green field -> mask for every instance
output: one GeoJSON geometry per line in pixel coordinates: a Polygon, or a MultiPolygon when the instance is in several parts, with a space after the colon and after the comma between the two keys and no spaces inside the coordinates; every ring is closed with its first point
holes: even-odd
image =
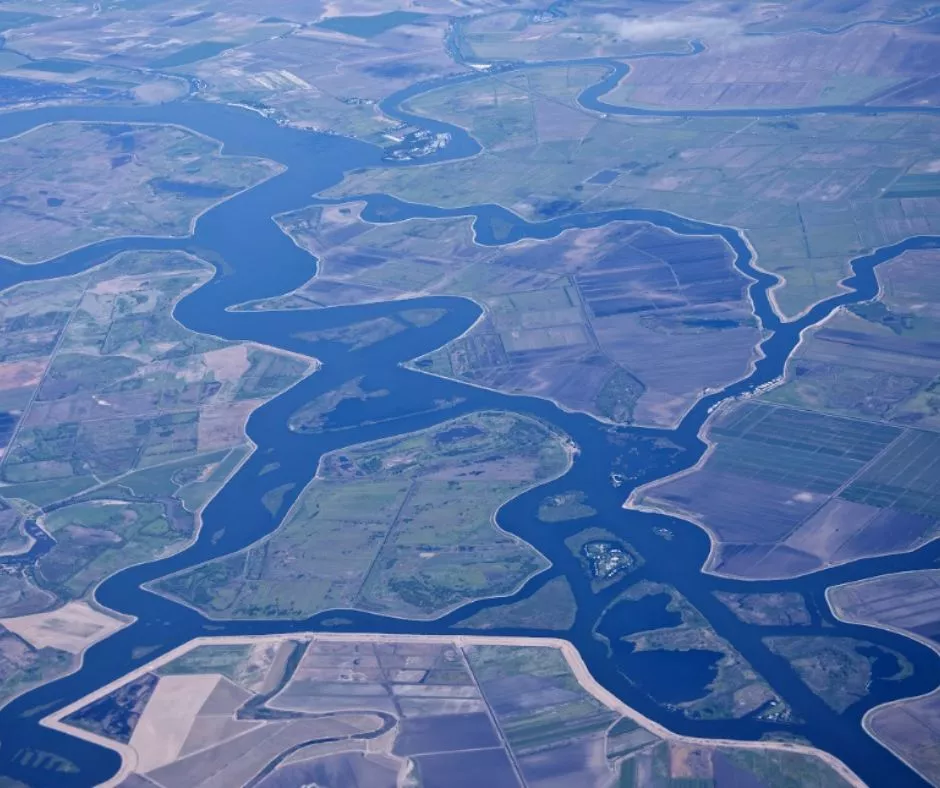
{"type": "Polygon", "coordinates": [[[576,490],[558,494],[546,498],[539,504],[538,517],[544,523],[564,522],[592,517],[598,512],[583,501],[585,497],[583,492],[576,490]]]}
{"type": "Polygon", "coordinates": [[[924,307],[940,299],[940,287],[935,280],[936,253],[929,250],[907,252],[878,266],[876,272],[881,288],[878,299],[839,310],[820,325],[809,330],[789,362],[784,384],[764,394],[762,399],[813,411],[842,415],[926,430],[940,430],[940,378],[937,374],[936,352],[931,342],[940,330],[940,318],[934,309],[924,307]]]}
{"type": "Polygon", "coordinates": [[[761,626],[790,626],[809,625],[812,620],[803,596],[796,592],[782,592],[746,594],[715,591],[715,595],[742,621],[749,624],[761,626]]]}
{"type": "Polygon", "coordinates": [[[872,667],[876,658],[867,652],[875,651],[878,658],[885,656],[894,658],[897,668],[896,673],[883,680],[897,680],[908,676],[913,669],[908,661],[897,652],[859,640],[843,637],[797,637],[775,636],[764,638],[765,644],[777,654],[786,658],[810,689],[835,711],[841,713],[868,695],[873,676],[872,667]]]}
{"type": "Polygon", "coordinates": [[[180,236],[189,234],[194,218],[212,205],[279,172],[278,164],[262,159],[220,155],[220,144],[177,126],[102,124],[69,122],[46,125],[0,143],[0,167],[9,180],[4,212],[0,218],[0,253],[27,263],[38,263],[75,248],[111,237],[143,235],[180,236]]]}
{"type": "Polygon", "coordinates": [[[260,403],[297,381],[309,367],[301,360],[247,345],[229,343],[189,332],[172,318],[172,309],[182,294],[208,277],[210,268],[183,253],[139,253],[123,254],[104,267],[71,279],[30,284],[11,289],[0,300],[0,397],[29,404],[18,431],[0,460],[0,493],[44,505],[152,466],[173,467],[203,455],[196,465],[244,443],[243,424],[249,413],[260,403]],[[159,265],[160,274],[147,273],[149,267],[159,265]]]}
{"type": "Polygon", "coordinates": [[[180,548],[191,538],[194,526],[190,517],[175,521],[167,518],[163,505],[156,503],[135,503],[128,501],[103,501],[75,504],[58,509],[43,518],[43,525],[56,540],[54,548],[39,560],[36,567],[37,578],[43,586],[65,599],[82,598],[100,581],[125,566],[146,561],[167,551],[180,548]]]}
{"type": "Polygon", "coordinates": [[[458,622],[457,626],[480,630],[497,629],[540,629],[562,631],[569,629],[573,626],[577,612],[577,605],[569,583],[564,577],[558,577],[551,580],[529,597],[504,605],[486,608],[458,622]]]}
{"type": "Polygon", "coordinates": [[[501,504],[533,484],[555,477],[567,467],[568,459],[561,437],[537,422],[504,413],[480,413],[450,421],[425,431],[335,452],[324,457],[316,479],[308,486],[274,535],[243,552],[213,561],[160,582],[157,587],[217,617],[305,618],[324,609],[349,607],[417,618],[430,618],[467,601],[509,593],[546,563],[537,552],[494,527],[493,517],[501,504]]]}

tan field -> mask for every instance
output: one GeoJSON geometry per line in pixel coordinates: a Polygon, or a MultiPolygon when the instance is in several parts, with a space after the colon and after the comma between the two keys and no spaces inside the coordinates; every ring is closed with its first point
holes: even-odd
{"type": "Polygon", "coordinates": [[[11,618],[0,619],[0,624],[21,637],[36,648],[50,647],[74,654],[80,654],[89,646],[109,636],[123,627],[125,623],[114,617],[99,611],[82,601],[74,601],[52,611],[11,618]]]}

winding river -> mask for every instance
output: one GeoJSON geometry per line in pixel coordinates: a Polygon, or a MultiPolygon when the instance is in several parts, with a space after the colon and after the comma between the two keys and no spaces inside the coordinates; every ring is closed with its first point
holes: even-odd
{"type": "MultiPolygon", "coordinates": [[[[931,566],[940,556],[940,541],[908,554],[867,559],[787,581],[743,582],[702,573],[709,548],[708,536],[692,523],[660,515],[621,509],[630,489],[693,465],[705,449],[697,435],[713,405],[778,378],[802,331],[840,306],[872,298],[878,293],[874,266],[909,249],[940,248],[939,237],[916,237],[855,260],[846,291],[823,302],[795,321],[782,322],[767,299],[775,279],[752,266],[750,252],[737,231],[660,212],[630,209],[575,215],[532,224],[493,204],[450,210],[403,203],[381,195],[366,196],[365,217],[379,222],[419,216],[472,215],[481,244],[494,244],[493,220],[513,225],[508,239],[553,237],[569,227],[593,227],[617,220],[647,221],[687,234],[719,234],[736,250],[738,268],[754,280],[750,288],[756,314],[768,333],[761,358],[749,378],[701,399],[675,430],[608,427],[585,415],[565,412],[542,399],[504,395],[408,370],[401,365],[454,339],[477,320],[479,307],[464,298],[438,297],[308,311],[258,312],[226,311],[233,304],[289,292],[313,276],[317,262],[279,230],[271,215],[310,205],[316,193],[342,180],[345,170],[380,165],[381,150],[349,139],[288,129],[245,110],[188,101],[151,108],[56,107],[0,116],[0,136],[10,136],[54,120],[175,123],[223,141],[225,153],[268,157],[287,166],[286,172],[206,212],[188,239],[114,239],[68,253],[39,267],[0,262],[0,287],[77,273],[130,249],[182,249],[212,261],[224,260],[211,281],[183,298],[174,313],[187,328],[232,339],[250,340],[322,359],[323,369],[254,412],[246,431],[259,448],[205,509],[199,539],[183,553],[118,572],[97,589],[98,602],[137,621],[89,650],[79,671],[23,695],[0,711],[0,772],[30,784],[48,785],[49,773],[25,752],[47,751],[75,763],[77,771],[55,774],[56,786],[89,786],[115,773],[117,754],[40,726],[38,719],[193,637],[315,630],[436,634],[469,632],[455,623],[480,609],[508,602],[504,599],[475,602],[432,622],[415,622],[352,611],[331,611],[304,621],[218,622],[144,589],[143,585],[168,573],[241,549],[271,531],[312,476],[322,453],[355,443],[406,433],[476,410],[509,410],[541,419],[570,435],[581,449],[568,475],[509,501],[498,514],[500,524],[537,547],[553,565],[532,579],[509,601],[526,598],[559,574],[567,577],[578,603],[576,624],[564,635],[578,647],[594,677],[626,702],[680,734],[747,739],[786,730],[839,757],[867,782],[877,785],[920,785],[924,781],[862,731],[861,717],[876,704],[933,690],[940,665],[937,655],[922,644],[887,631],[842,623],[832,616],[823,596],[828,586],[887,572],[931,566]],[[592,632],[623,585],[596,594],[564,539],[592,524],[602,526],[632,544],[646,560],[630,580],[648,579],[675,586],[784,698],[801,721],[786,727],[751,717],[738,720],[692,720],[655,702],[639,682],[632,682],[592,632]],[[874,681],[868,698],[838,716],[805,686],[787,662],[768,651],[760,639],[773,634],[855,636],[900,652],[914,665],[913,675],[899,681],[874,681]],[[814,615],[806,627],[756,627],[744,625],[712,595],[715,590],[746,592],[796,591],[804,595],[814,615]],[[360,351],[298,335],[416,308],[441,308],[445,316],[428,327],[414,327],[360,351]],[[287,429],[288,416],[308,400],[362,375],[364,389],[388,389],[389,396],[341,405],[330,418],[331,431],[298,434],[287,429]],[[571,489],[584,490],[597,516],[574,524],[545,525],[535,517],[543,496],[571,489]],[[274,517],[260,503],[265,491],[294,484],[274,517]],[[626,473],[630,482],[616,490],[608,481],[612,470],[626,473]],[[656,533],[663,526],[675,533],[671,542],[656,533]],[[441,399],[458,403],[442,409],[434,404],[441,399]]],[[[435,159],[472,155],[479,147],[464,130],[408,114],[400,104],[440,82],[411,87],[383,103],[386,113],[453,136],[435,159]]],[[[612,71],[580,97],[583,105],[599,111],[665,115],[675,113],[610,107],[599,99],[628,67],[602,60],[612,71]]],[[[799,110],[856,113],[916,110],[849,107],[799,110]]],[[[556,631],[494,630],[494,634],[558,636],[556,631]]],[[[748,115],[792,115],[793,110],[750,111],[748,115]]]]}

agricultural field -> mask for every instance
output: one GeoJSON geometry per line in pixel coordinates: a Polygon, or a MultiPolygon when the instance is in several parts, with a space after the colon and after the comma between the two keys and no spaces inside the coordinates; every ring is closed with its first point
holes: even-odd
{"type": "Polygon", "coordinates": [[[276,163],[252,157],[221,155],[219,143],[177,126],[65,122],[44,125],[0,142],[0,168],[6,176],[0,195],[0,253],[23,263],[36,264],[76,248],[108,238],[126,236],[185,236],[191,232],[196,217],[217,203],[280,172],[276,163]]]}
{"type": "Polygon", "coordinates": [[[138,4],[129,8],[123,4],[99,4],[93,16],[78,3],[42,3],[42,13],[28,25],[18,25],[4,31],[5,47],[13,55],[0,64],[0,72],[11,81],[67,87],[73,91],[95,89],[108,91],[123,100],[157,103],[180,98],[190,92],[187,67],[228,50],[284,35],[297,28],[298,24],[261,13],[257,8],[236,8],[236,4],[227,4],[224,11],[203,10],[184,0],[138,4]]]}
{"type": "Polygon", "coordinates": [[[804,30],[814,30],[822,34],[838,33],[856,26],[899,26],[913,25],[927,19],[930,6],[899,0],[877,0],[858,4],[853,10],[853,18],[857,25],[846,24],[846,6],[839,0],[798,0],[786,7],[774,6],[758,7],[762,16],[749,24],[749,29],[758,34],[785,33],[804,30]]]}
{"type": "Polygon", "coordinates": [[[73,601],[55,610],[24,616],[0,619],[0,624],[8,631],[13,633],[36,649],[54,649],[80,655],[86,647],[112,634],[123,626],[123,622],[111,615],[104,613],[85,602],[73,601]]]}
{"type": "MultiPolygon", "coordinates": [[[[940,570],[930,569],[887,575],[829,588],[827,598],[835,614],[845,621],[872,626],[880,626],[910,633],[940,649],[940,570]]],[[[927,695],[880,706],[867,715],[866,726],[872,735],[921,774],[930,783],[940,782],[940,756],[935,745],[940,718],[940,693],[936,692],[927,695]]]]}
{"type": "Polygon", "coordinates": [[[940,263],[940,250],[906,251],[876,268],[881,290],[878,300],[838,310],[827,320],[809,330],[788,364],[786,382],[763,396],[768,401],[843,416],[856,417],[934,432],[940,431],[940,352],[936,340],[940,327],[940,282],[935,275],[940,263]]]}
{"type": "Polygon", "coordinates": [[[244,343],[230,343],[189,332],[170,316],[179,297],[209,278],[212,267],[183,253],[124,253],[101,266],[75,277],[17,285],[0,295],[0,405],[14,420],[0,458],[0,493],[3,497],[4,547],[23,551],[27,526],[53,538],[28,564],[9,564],[0,574],[0,624],[7,667],[0,669],[0,703],[38,679],[46,680],[73,667],[84,649],[124,624],[86,605],[97,583],[124,567],[176,551],[190,542],[196,530],[195,515],[248,454],[244,425],[252,410],[314,369],[316,363],[244,343]]]}
{"type": "Polygon", "coordinates": [[[681,236],[646,224],[617,222],[595,229],[571,229],[550,240],[525,240],[497,247],[477,244],[470,218],[418,219],[374,225],[361,219],[362,202],[339,206],[316,206],[278,217],[279,223],[295,242],[320,258],[319,274],[292,294],[242,306],[251,309],[313,308],[436,294],[468,295],[483,306],[486,315],[467,334],[413,363],[420,370],[508,392],[548,397],[568,409],[582,411],[613,422],[662,426],[674,424],[706,389],[719,388],[747,374],[761,336],[746,295],[747,279],[734,268],[734,253],[722,239],[712,236],[681,236]]]}
{"type": "Polygon", "coordinates": [[[350,135],[391,149],[419,129],[384,116],[378,105],[387,97],[419,80],[443,77],[468,71],[449,57],[445,41],[451,21],[446,12],[457,10],[457,2],[421,3],[420,12],[397,12],[367,15],[330,15],[285,36],[270,36],[175,69],[197,77],[204,86],[199,96],[207,100],[247,106],[295,127],[350,135]]]}
{"type": "Polygon", "coordinates": [[[56,4],[47,14],[23,18],[4,32],[6,57],[0,59],[0,75],[29,102],[113,98],[154,104],[194,94],[198,99],[242,106],[296,126],[356,136],[390,146],[414,130],[384,116],[376,106],[382,99],[420,79],[469,71],[449,57],[446,39],[452,14],[487,2],[469,3],[436,0],[422,3],[414,9],[389,12],[386,5],[358,1],[323,4],[282,0],[259,5],[242,0],[221,5],[180,0],[162,0],[137,4],[98,4],[95,14],[81,13],[82,5],[56,4]]]}
{"type": "Polygon", "coordinates": [[[848,621],[886,627],[912,633],[922,639],[940,642],[940,596],[936,593],[940,585],[940,569],[929,569],[886,575],[830,588],[827,593],[828,600],[834,612],[841,618],[848,621]]]}
{"type": "Polygon", "coordinates": [[[43,529],[57,541],[54,548],[36,560],[34,570],[35,576],[40,585],[63,599],[78,599],[88,596],[98,583],[125,566],[147,561],[166,552],[174,552],[184,546],[193,536],[193,518],[185,511],[161,501],[134,501],[125,499],[93,499],[56,508],[41,519],[43,529]]]}
{"type": "Polygon", "coordinates": [[[188,331],[170,315],[180,297],[209,278],[211,266],[181,252],[128,252],[78,277],[21,284],[0,295],[0,401],[18,420],[0,461],[0,494],[44,507],[94,488],[108,491],[109,482],[120,478],[129,489],[161,474],[174,476],[173,489],[209,481],[213,470],[233,449],[245,446],[244,424],[251,411],[313,369],[314,362],[245,343],[231,343],[188,331]]]}
{"type": "Polygon", "coordinates": [[[126,14],[119,7],[103,8],[101,16],[93,21],[75,5],[70,14],[63,3],[51,10],[54,15],[38,20],[31,25],[12,28],[6,32],[7,44],[17,52],[29,58],[31,65],[25,70],[71,72],[79,73],[82,66],[93,70],[100,61],[127,69],[144,69],[167,70],[211,56],[224,49],[283,34],[295,26],[285,20],[262,22],[260,15],[234,11],[228,13],[208,11],[192,12],[192,4],[184,2],[143,3],[126,14]]]}
{"type": "Polygon", "coordinates": [[[26,690],[51,680],[73,669],[86,648],[109,636],[124,626],[125,622],[110,614],[104,613],[84,602],[73,601],[54,609],[47,609],[55,602],[52,596],[24,583],[23,593],[34,592],[34,599],[20,597],[19,604],[12,603],[9,594],[11,590],[9,581],[0,584],[0,608],[7,617],[0,619],[0,707],[26,690]],[[25,610],[41,610],[27,615],[20,615],[25,610]]]}
{"type": "Polygon", "coordinates": [[[243,106],[297,126],[354,135],[389,145],[412,130],[385,117],[375,106],[382,98],[418,79],[463,71],[447,54],[446,36],[451,14],[482,3],[424,2],[416,10],[387,12],[387,6],[358,0],[326,4],[278,0],[259,5],[241,0],[220,5],[183,0],[162,0],[138,4],[98,3],[93,14],[78,3],[42,3],[42,13],[7,11],[0,18],[0,26],[6,42],[0,62],[0,76],[9,99],[2,103],[15,105],[110,100],[141,103],[160,103],[195,94],[199,99],[243,106]]]}
{"type": "MultiPolygon", "coordinates": [[[[601,99],[608,104],[662,108],[666,110],[822,106],[842,106],[865,103],[914,106],[940,98],[930,55],[932,31],[928,24],[921,26],[856,25],[837,33],[823,35],[813,30],[780,31],[768,36],[770,24],[744,24],[725,35],[703,35],[709,47],[692,58],[656,57],[633,60],[629,75],[601,99]]],[[[792,7],[786,8],[786,14],[793,19],[792,7]]]]}
{"type": "Polygon", "coordinates": [[[868,695],[872,684],[878,681],[899,680],[908,676],[913,669],[909,662],[898,652],[860,640],[845,637],[787,636],[774,636],[762,639],[771,651],[787,659],[807,686],[835,711],[840,714],[868,695]]]}
{"type": "Polygon", "coordinates": [[[719,719],[738,718],[756,713],[758,717],[786,722],[791,716],[787,706],[732,645],[716,633],[707,620],[674,587],[643,580],[631,586],[613,601],[595,627],[594,636],[605,642],[617,658],[622,671],[647,691],[660,704],[680,711],[691,719],[719,719]],[[673,682],[670,688],[659,687],[662,670],[672,670],[673,682]]]}
{"type": "Polygon", "coordinates": [[[217,618],[305,618],[329,608],[353,608],[410,618],[430,619],[472,600],[510,593],[548,564],[539,552],[499,528],[494,517],[500,506],[526,489],[562,474],[569,465],[571,448],[566,439],[538,422],[512,414],[483,412],[451,420],[423,431],[324,454],[316,475],[273,535],[247,549],[159,581],[156,588],[217,618]]]}
{"type": "Polygon", "coordinates": [[[599,80],[598,65],[541,67],[484,77],[424,93],[409,103],[411,111],[466,127],[485,147],[480,155],[421,168],[384,168],[354,173],[323,195],[351,200],[364,194],[387,193],[406,201],[450,207],[496,202],[528,219],[633,206],[664,211],[742,229],[756,251],[759,265],[781,278],[773,298],[780,314],[792,317],[839,290],[839,282],[849,274],[848,261],[863,252],[919,234],[940,232],[940,199],[922,185],[912,197],[908,189],[891,191],[901,178],[915,176],[918,183],[931,171],[940,139],[940,119],[903,114],[865,115],[816,114],[778,118],[742,117],[657,117],[601,115],[581,108],[575,100],[582,86],[599,80]],[[611,162],[611,150],[625,151],[620,161],[611,162]]]}
{"type": "MultiPolygon", "coordinates": [[[[152,72],[116,63],[109,57],[98,57],[93,50],[107,44],[81,4],[66,2],[17,2],[5,3],[0,15],[0,28],[5,42],[0,60],[0,83],[4,87],[0,103],[5,108],[26,108],[48,103],[117,102],[150,104],[173,100],[187,94],[186,80],[171,75],[152,72]]],[[[119,48],[115,47],[109,55],[117,55],[119,48]]],[[[124,45],[132,38],[125,35],[124,45]]]]}
{"type": "Polygon", "coordinates": [[[754,399],[722,408],[709,424],[708,437],[715,446],[704,462],[689,473],[651,485],[634,496],[633,505],[663,508],[694,519],[709,529],[716,544],[708,566],[719,573],[754,578],[785,577],[866,556],[910,550],[937,536],[940,515],[940,378],[937,374],[938,351],[934,339],[940,326],[934,270],[940,259],[936,251],[907,252],[876,269],[882,287],[879,299],[837,311],[829,319],[809,330],[786,368],[785,382],[754,399]]]}
{"type": "Polygon", "coordinates": [[[910,78],[934,74],[916,57],[931,28],[908,24],[927,19],[926,9],[903,1],[855,3],[850,9],[840,2],[798,2],[785,4],[744,4],[696,1],[666,6],[645,2],[633,3],[628,14],[615,5],[567,5],[562,13],[511,8],[461,19],[454,42],[463,58],[478,63],[563,60],[604,57],[627,60],[636,71],[635,79],[647,92],[665,82],[675,89],[652,94],[670,108],[686,106],[709,106],[724,93],[740,92],[744,107],[770,103],[786,90],[782,82],[804,88],[796,95],[814,103],[851,103],[830,98],[839,89],[860,100],[873,93],[879,79],[891,86],[889,75],[898,74],[910,78]],[[692,51],[694,41],[707,44],[692,58],[674,57],[692,51]],[[672,82],[691,86],[682,92],[672,82]],[[882,22],[890,25],[865,25],[858,22],[882,22]],[[835,74],[830,84],[822,75],[835,74]],[[855,25],[846,23],[849,12],[855,25]]]}
{"type": "Polygon", "coordinates": [[[596,685],[573,648],[560,640],[533,644],[522,639],[300,634],[288,637],[204,639],[182,647],[45,719],[48,726],[117,750],[123,757],[122,784],[209,788],[247,784],[269,788],[303,783],[333,788],[353,785],[394,788],[404,775],[428,788],[468,788],[481,782],[501,788],[549,788],[566,785],[645,787],[689,785],[690,778],[720,788],[739,786],[835,788],[856,783],[841,763],[803,746],[775,743],[713,743],[679,737],[636,714],[596,685]]]}

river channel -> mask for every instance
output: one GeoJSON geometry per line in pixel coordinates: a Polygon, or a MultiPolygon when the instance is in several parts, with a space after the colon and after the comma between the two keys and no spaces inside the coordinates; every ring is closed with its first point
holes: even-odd
{"type": "MultiPolygon", "coordinates": [[[[940,674],[938,656],[921,643],[887,631],[845,624],[833,618],[823,597],[827,586],[884,573],[931,566],[940,556],[940,542],[911,553],[864,560],[786,581],[743,582],[702,573],[709,548],[708,536],[691,522],[621,508],[632,488],[693,465],[705,449],[697,435],[713,405],[778,378],[802,331],[842,305],[874,298],[878,289],[873,267],[909,249],[940,248],[939,237],[916,237],[855,260],[846,291],[821,303],[795,321],[782,323],[769,305],[768,290],[776,280],[751,265],[751,253],[737,231],[660,212],[634,209],[578,214],[532,224],[493,204],[451,210],[403,203],[383,195],[366,195],[365,218],[383,222],[421,216],[474,216],[479,242],[494,245],[493,220],[513,227],[503,244],[521,238],[550,238],[570,227],[593,227],[617,220],[647,221],[686,234],[719,234],[736,250],[738,268],[753,279],[750,297],[767,333],[762,358],[748,378],[700,400],[675,430],[609,427],[583,414],[565,412],[547,400],[501,394],[408,370],[403,363],[445,344],[469,328],[480,314],[474,302],[451,296],[316,310],[268,312],[226,311],[233,304],[289,292],[313,276],[317,262],[280,231],[271,216],[315,203],[315,194],[340,181],[347,170],[388,164],[377,147],[340,137],[293,130],[245,110],[191,101],[155,107],[54,107],[0,116],[0,138],[52,121],[175,123],[223,141],[225,154],[264,156],[287,166],[285,172],[202,215],[191,237],[179,239],[116,239],[80,249],[36,267],[0,261],[0,287],[77,273],[130,249],[183,249],[217,265],[213,279],[181,300],[174,314],[187,328],[235,340],[250,340],[319,358],[324,368],[254,412],[246,431],[259,448],[205,509],[199,539],[180,554],[118,572],[99,587],[95,597],[102,604],[137,621],[87,651],[79,671],[23,695],[0,711],[0,773],[37,786],[53,784],[39,759],[23,754],[45,751],[75,763],[77,770],[53,775],[56,787],[89,786],[108,778],[119,767],[117,754],[40,726],[38,719],[193,637],[317,630],[432,634],[468,632],[454,622],[505,599],[476,602],[432,622],[416,622],[351,611],[330,611],[304,621],[219,622],[141,587],[158,577],[243,548],[271,531],[312,476],[323,453],[352,444],[413,431],[477,410],[509,410],[541,419],[569,435],[581,449],[568,475],[506,503],[497,516],[501,525],[537,547],[553,565],[531,580],[512,599],[524,599],[558,574],[567,577],[578,603],[577,621],[568,633],[597,680],[626,702],[680,734],[752,740],[781,730],[802,737],[836,756],[872,785],[922,785],[921,779],[862,730],[861,717],[876,704],[933,690],[940,674]],[[624,673],[622,662],[591,633],[624,584],[595,595],[579,562],[564,544],[565,538],[589,526],[603,526],[634,546],[646,561],[630,580],[647,579],[675,586],[784,698],[801,722],[786,726],[756,719],[694,721],[656,702],[648,688],[624,673]],[[873,681],[870,696],[839,716],[810,691],[786,661],[767,651],[760,638],[773,634],[853,636],[896,650],[911,662],[914,674],[900,681],[873,681]],[[744,625],[712,595],[715,590],[746,592],[789,590],[803,593],[814,612],[811,626],[756,627],[744,625]],[[427,327],[413,327],[360,351],[299,336],[417,307],[443,309],[444,317],[427,327]],[[341,405],[331,416],[327,431],[304,435],[287,429],[288,417],[310,399],[363,375],[364,389],[387,389],[389,396],[341,405]],[[598,515],[574,524],[544,524],[535,515],[545,494],[581,489],[598,515]],[[294,484],[274,517],[260,503],[265,491],[294,484]],[[628,482],[616,489],[609,481],[612,470],[623,474],[628,482]],[[675,535],[670,542],[658,535],[664,526],[675,535]]],[[[440,83],[412,87],[383,103],[385,112],[452,135],[450,144],[425,162],[475,154],[478,144],[462,129],[406,114],[400,102],[440,83]]],[[[610,61],[611,75],[580,97],[584,105],[604,112],[621,111],[598,102],[606,84],[627,67],[610,61]]],[[[494,630],[494,634],[558,636],[556,631],[494,630]]],[[[884,111],[853,107],[824,110],[873,113],[884,111]]],[[[689,662],[689,683],[705,668],[689,662]]],[[[787,111],[764,110],[750,115],[788,115],[787,111]]],[[[681,663],[668,680],[683,682],[681,663]]]]}

